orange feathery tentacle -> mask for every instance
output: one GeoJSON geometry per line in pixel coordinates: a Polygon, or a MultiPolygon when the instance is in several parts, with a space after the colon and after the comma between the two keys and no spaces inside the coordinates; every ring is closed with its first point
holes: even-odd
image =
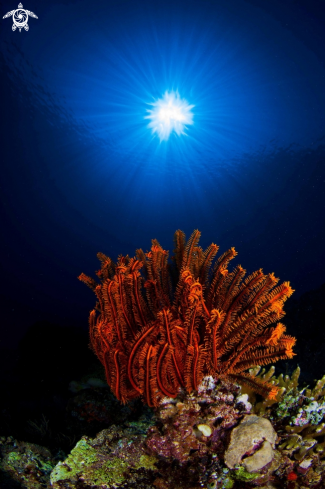
{"type": "Polygon", "coordinates": [[[141,342],[154,330],[155,326],[156,325],[154,325],[150,327],[142,334],[140,336],[136,343],[133,346],[131,351],[129,355],[128,366],[128,373],[129,379],[133,387],[140,393],[142,393],[141,389],[137,386],[133,378],[132,371],[132,365],[133,359],[141,342]]]}
{"type": "Polygon", "coordinates": [[[261,269],[253,273],[244,280],[245,270],[240,266],[229,272],[228,265],[237,254],[234,247],[227,251],[212,265],[218,250],[218,245],[212,244],[204,251],[199,245],[200,232],[195,230],[186,244],[184,232],[177,230],[174,237],[175,246],[172,264],[168,264],[168,252],[163,249],[157,240],[152,240],[151,250],[145,254],[140,248],[136,252],[136,258],[120,255],[116,264],[102,252],[97,254],[102,267],[96,274],[101,284],[82,273],[78,278],[94,291],[98,301],[89,316],[89,333],[91,347],[104,367],[107,383],[120,401],[125,402],[140,395],[149,406],[157,406],[164,396],[175,397],[181,385],[189,392],[197,389],[204,375],[211,375],[246,384],[252,389],[270,399],[276,399],[278,387],[250,375],[246,370],[257,365],[266,365],[277,360],[293,358],[295,338],[285,334],[285,326],[279,321],[285,314],[283,308],[285,302],[294,292],[288,281],[280,285],[273,273],[264,275],[261,269]]]}

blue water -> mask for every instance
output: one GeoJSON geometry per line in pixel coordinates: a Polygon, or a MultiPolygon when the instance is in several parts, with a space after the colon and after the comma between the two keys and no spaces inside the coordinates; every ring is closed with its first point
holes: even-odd
{"type": "MultiPolygon", "coordinates": [[[[299,293],[322,284],[325,264],[321,260],[325,237],[323,227],[324,195],[325,79],[324,58],[310,43],[322,32],[317,16],[288,1],[282,18],[279,3],[277,15],[265,6],[265,2],[247,2],[239,0],[215,1],[56,1],[48,3],[32,2],[24,7],[34,11],[38,19],[29,18],[29,32],[11,32],[12,18],[1,20],[1,54],[3,171],[1,185],[6,232],[2,243],[5,278],[18,291],[14,298],[5,286],[3,292],[7,320],[21,322],[23,308],[28,305],[28,321],[51,314],[57,321],[85,319],[95,300],[75,279],[81,271],[91,274],[98,268],[96,252],[101,251],[115,259],[119,253],[133,254],[136,248],[149,249],[151,238],[157,238],[165,248],[172,250],[172,236],[176,229],[183,229],[189,235],[195,227],[202,231],[202,246],[217,242],[222,252],[234,245],[239,253],[239,262],[250,272],[262,267],[266,273],[273,271],[283,280],[290,280],[299,293]],[[193,122],[182,136],[172,133],[168,141],[161,141],[148,127],[148,109],[167,91],[177,91],[193,108],[193,122]]],[[[7,0],[2,6],[3,14],[17,6],[7,0]]]]}

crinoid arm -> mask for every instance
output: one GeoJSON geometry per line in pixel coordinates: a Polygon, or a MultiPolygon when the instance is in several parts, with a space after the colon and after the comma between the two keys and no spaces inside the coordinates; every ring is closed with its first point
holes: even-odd
{"type": "Polygon", "coordinates": [[[246,385],[252,390],[270,399],[276,398],[278,388],[266,380],[255,377],[246,371],[256,366],[264,366],[279,360],[290,359],[296,354],[292,351],[296,339],[284,333],[286,329],[281,320],[285,314],[283,308],[285,302],[294,292],[288,281],[278,285],[278,279],[272,274],[265,275],[261,269],[245,278],[246,272],[241,265],[235,266],[232,271],[227,270],[230,263],[238,254],[233,247],[215,260],[219,247],[213,243],[204,251],[199,245],[200,232],[196,229],[186,243],[184,232],[177,230],[174,237],[175,249],[170,263],[167,251],[154,239],[149,253],[138,249],[134,258],[119,256],[116,264],[103,253],[96,254],[102,265],[96,273],[100,283],[82,273],[78,278],[95,292],[97,299],[96,308],[90,313],[89,326],[91,347],[103,365],[108,384],[117,398],[124,403],[139,396],[150,406],[158,406],[164,397],[176,397],[180,387],[190,392],[197,390],[204,376],[210,375],[246,385]]]}

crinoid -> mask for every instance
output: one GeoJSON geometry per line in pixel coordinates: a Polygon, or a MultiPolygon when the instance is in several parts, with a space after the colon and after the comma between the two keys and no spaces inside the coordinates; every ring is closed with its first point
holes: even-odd
{"type": "Polygon", "coordinates": [[[149,406],[157,406],[163,397],[176,397],[180,386],[190,392],[196,389],[204,376],[208,375],[246,384],[265,397],[273,398],[277,392],[277,387],[250,375],[246,370],[257,365],[263,366],[281,359],[292,358],[295,338],[284,334],[286,327],[279,321],[284,315],[283,304],[293,291],[288,281],[277,286],[278,280],[273,273],[264,275],[261,269],[253,273],[244,280],[245,271],[239,264],[229,273],[228,264],[237,254],[233,247],[213,263],[218,250],[218,245],[212,244],[204,251],[199,245],[200,232],[196,229],[187,242],[184,233],[178,229],[175,234],[175,248],[172,262],[168,264],[168,253],[153,239],[150,252],[145,253],[139,248],[134,258],[119,256],[116,264],[101,252],[97,254],[102,268],[96,273],[100,280],[101,284],[82,273],[78,278],[90,287],[96,294],[98,301],[89,318],[91,346],[105,368],[107,382],[118,399],[124,403],[140,395],[149,406]]]}

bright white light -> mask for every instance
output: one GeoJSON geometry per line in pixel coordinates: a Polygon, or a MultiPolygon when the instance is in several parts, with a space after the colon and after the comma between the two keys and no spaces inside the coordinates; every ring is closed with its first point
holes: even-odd
{"type": "Polygon", "coordinates": [[[193,114],[191,110],[195,105],[189,105],[186,100],[181,99],[178,92],[168,92],[166,91],[162,99],[160,99],[153,103],[153,109],[148,111],[150,115],[149,115],[144,118],[152,120],[147,126],[152,129],[152,133],[157,133],[161,141],[163,140],[167,140],[174,129],[178,136],[185,133],[185,127],[188,125],[193,124],[193,114]]]}

